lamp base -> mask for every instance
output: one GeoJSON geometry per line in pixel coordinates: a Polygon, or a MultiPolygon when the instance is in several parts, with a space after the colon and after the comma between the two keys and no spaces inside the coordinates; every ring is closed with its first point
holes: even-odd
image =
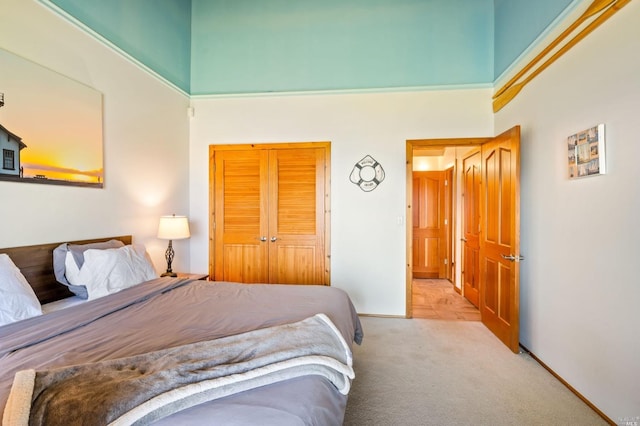
{"type": "Polygon", "coordinates": [[[172,245],[172,240],[169,240],[168,246],[166,251],[165,252],[165,256],[167,263],[167,267],[166,272],[161,275],[161,277],[177,277],[177,274],[172,271],[172,263],[174,256],[174,251],[172,245]]]}

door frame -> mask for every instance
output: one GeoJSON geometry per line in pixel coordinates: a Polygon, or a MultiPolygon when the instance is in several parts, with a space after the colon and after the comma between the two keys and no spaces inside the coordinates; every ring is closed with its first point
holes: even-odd
{"type": "MultiPolygon", "coordinates": [[[[492,137],[478,137],[474,138],[426,139],[418,139],[406,140],[406,198],[407,202],[406,213],[406,269],[405,273],[406,287],[406,318],[413,318],[412,299],[412,288],[413,272],[412,251],[413,219],[412,210],[413,178],[413,149],[417,147],[447,147],[470,146],[480,145],[492,139],[492,137]]],[[[455,241],[455,228],[453,228],[452,241],[455,241]]],[[[454,254],[456,249],[453,249],[454,254]]]]}

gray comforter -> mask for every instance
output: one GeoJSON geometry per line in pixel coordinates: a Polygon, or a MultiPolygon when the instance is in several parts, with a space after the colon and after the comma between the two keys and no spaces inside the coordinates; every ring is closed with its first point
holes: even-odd
{"type": "MultiPolygon", "coordinates": [[[[349,298],[341,290],[328,287],[302,286],[247,285],[171,279],[158,279],[111,296],[68,309],[0,328],[0,405],[4,406],[15,373],[19,370],[53,368],[122,358],[242,333],[247,331],[296,322],[323,311],[336,326],[346,342],[361,341],[362,333],[357,316],[349,298]]],[[[341,424],[347,399],[327,378],[316,375],[289,380],[195,406],[165,419],[166,423],[211,424],[217,421],[226,424],[321,424],[341,424]]]]}

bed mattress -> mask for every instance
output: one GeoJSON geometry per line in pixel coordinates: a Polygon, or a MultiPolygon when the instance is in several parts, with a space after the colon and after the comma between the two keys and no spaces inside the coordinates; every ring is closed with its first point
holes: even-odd
{"type": "MultiPolygon", "coordinates": [[[[362,340],[362,329],[353,305],[345,292],[334,287],[223,283],[171,278],[159,278],[106,297],[5,326],[0,329],[0,407],[4,407],[15,373],[28,368],[38,369],[59,367],[127,357],[167,348],[243,333],[247,331],[300,321],[318,313],[324,313],[333,323],[349,345],[362,340]]],[[[326,379],[312,375],[289,380],[229,396],[196,406],[160,420],[157,424],[294,425],[311,424],[334,425],[342,424],[347,397],[343,395],[326,379]]]]}

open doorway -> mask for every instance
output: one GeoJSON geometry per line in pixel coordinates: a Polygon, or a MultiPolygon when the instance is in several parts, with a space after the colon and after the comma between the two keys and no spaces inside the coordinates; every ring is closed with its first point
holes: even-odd
{"type": "Polygon", "coordinates": [[[464,198],[463,162],[469,152],[478,151],[478,146],[489,139],[479,138],[416,140],[407,141],[407,183],[408,187],[407,230],[407,246],[408,261],[407,284],[407,317],[414,317],[414,308],[417,316],[422,317],[445,318],[449,315],[468,318],[475,316],[460,313],[474,311],[467,300],[460,300],[464,295],[464,255],[465,249],[462,240],[464,236],[464,198]],[[446,312],[459,309],[461,312],[446,312]]]}
{"type": "MultiPolygon", "coordinates": [[[[520,255],[520,127],[516,126],[492,138],[420,140],[408,140],[406,144],[407,172],[406,180],[407,190],[407,231],[406,310],[408,319],[413,316],[412,294],[413,270],[413,207],[413,175],[416,150],[423,147],[445,147],[445,155],[449,146],[453,153],[449,155],[455,171],[455,204],[456,218],[452,233],[455,272],[452,284],[464,295],[467,286],[461,284],[469,273],[468,265],[463,266],[462,253],[468,252],[460,226],[460,205],[473,206],[470,218],[476,218],[479,243],[477,274],[478,278],[479,308],[482,322],[507,346],[516,354],[519,350],[519,263],[524,257],[520,255]],[[474,150],[479,151],[477,173],[471,173],[471,187],[477,188],[477,203],[460,202],[464,192],[460,190],[463,172],[459,164],[465,154],[474,150]]],[[[468,215],[465,223],[469,224],[468,215]]],[[[467,178],[465,186],[470,182],[467,178]]]]}

